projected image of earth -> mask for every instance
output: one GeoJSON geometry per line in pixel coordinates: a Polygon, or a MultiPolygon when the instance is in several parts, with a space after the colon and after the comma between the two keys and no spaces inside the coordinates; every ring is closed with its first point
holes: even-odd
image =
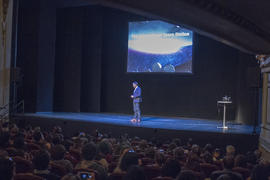
{"type": "Polygon", "coordinates": [[[171,24],[161,21],[142,21],[140,22],[130,22],[129,25],[128,57],[127,70],[129,72],[167,72],[192,73],[192,44],[193,40],[192,31],[188,30],[176,25],[171,24]]]}

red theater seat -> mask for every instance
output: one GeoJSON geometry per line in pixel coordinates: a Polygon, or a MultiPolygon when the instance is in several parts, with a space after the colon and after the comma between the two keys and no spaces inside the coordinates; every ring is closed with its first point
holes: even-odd
{"type": "Polygon", "coordinates": [[[80,172],[89,172],[90,173],[94,172],[96,174],[98,173],[94,170],[92,169],[82,168],[78,168],[80,169],[75,169],[72,171],[76,174],[80,172]]]}
{"type": "Polygon", "coordinates": [[[146,175],[147,177],[147,179],[151,180],[153,178],[157,177],[161,175],[161,168],[156,166],[150,165],[145,166],[143,167],[146,175]]]}
{"type": "Polygon", "coordinates": [[[142,165],[149,165],[154,163],[153,160],[153,159],[145,157],[143,158],[141,158],[142,165]]]}
{"type": "Polygon", "coordinates": [[[160,177],[156,177],[151,180],[174,180],[174,178],[168,177],[164,177],[158,176],[160,177]]]}
{"type": "Polygon", "coordinates": [[[80,151],[76,150],[70,150],[70,152],[69,152],[71,156],[72,156],[78,161],[80,161],[81,158],[80,151]]]}
{"type": "Polygon", "coordinates": [[[65,158],[65,159],[70,161],[73,165],[74,167],[79,161],[69,153],[66,153],[65,158]]]}
{"type": "Polygon", "coordinates": [[[26,146],[28,150],[28,151],[39,150],[41,149],[40,146],[34,143],[28,143],[26,146]]]}
{"type": "Polygon", "coordinates": [[[16,173],[31,173],[33,171],[33,167],[32,162],[25,159],[21,157],[15,156],[17,157],[13,157],[13,160],[16,164],[16,173]]]}
{"type": "Polygon", "coordinates": [[[113,173],[109,176],[109,180],[123,180],[125,175],[127,174],[125,173],[113,173]]]}
{"type": "Polygon", "coordinates": [[[205,173],[206,177],[210,177],[211,173],[217,170],[219,170],[218,166],[212,164],[206,163],[201,163],[200,166],[201,170],[205,173]]]}
{"type": "Polygon", "coordinates": [[[118,161],[120,157],[119,155],[113,155],[112,158],[112,162],[118,162],[118,161]]]}
{"type": "Polygon", "coordinates": [[[30,173],[25,173],[21,174],[17,174],[14,176],[14,180],[46,180],[44,178],[34,175],[30,173]]]}
{"type": "Polygon", "coordinates": [[[138,146],[140,142],[138,141],[132,141],[131,144],[131,146],[138,146]]]}
{"type": "Polygon", "coordinates": [[[50,164],[50,171],[55,174],[61,177],[65,175],[66,173],[67,175],[67,172],[65,168],[65,167],[62,166],[52,162],[50,164]]]}
{"type": "Polygon", "coordinates": [[[239,173],[243,176],[244,179],[246,179],[250,176],[250,172],[251,173],[249,169],[244,168],[240,167],[236,167],[232,169],[234,170],[232,171],[239,173]]]}
{"type": "Polygon", "coordinates": [[[117,162],[113,162],[109,164],[108,171],[110,173],[112,173],[115,168],[116,168],[118,163],[117,162]]]}
{"type": "Polygon", "coordinates": [[[144,158],[145,156],[143,152],[139,152],[141,153],[137,153],[138,157],[140,158],[144,158]]]}
{"type": "Polygon", "coordinates": [[[5,150],[8,152],[9,156],[12,156],[10,157],[15,156],[16,156],[16,149],[12,147],[10,147],[5,150]]]}

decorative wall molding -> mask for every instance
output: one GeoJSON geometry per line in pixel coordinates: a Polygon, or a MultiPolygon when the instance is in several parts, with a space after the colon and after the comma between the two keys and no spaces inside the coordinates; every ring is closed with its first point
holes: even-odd
{"type": "Polygon", "coordinates": [[[180,1],[184,1],[188,3],[198,7],[199,8],[209,12],[213,14],[229,21],[253,33],[259,36],[264,39],[268,39],[266,40],[270,41],[270,34],[259,27],[254,23],[242,16],[212,1],[208,0],[178,0],[180,1]]]}
{"type": "Polygon", "coordinates": [[[261,71],[263,73],[270,73],[270,55],[257,55],[256,58],[258,61],[260,65],[261,71]]]}

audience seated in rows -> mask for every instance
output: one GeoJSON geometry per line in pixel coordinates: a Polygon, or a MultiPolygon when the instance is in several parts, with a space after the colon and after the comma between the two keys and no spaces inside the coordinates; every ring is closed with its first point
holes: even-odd
{"type": "Polygon", "coordinates": [[[249,150],[244,154],[238,154],[236,148],[230,144],[223,150],[213,144],[207,144],[203,147],[197,145],[193,139],[189,138],[186,142],[179,138],[170,140],[169,142],[156,139],[150,141],[138,137],[130,138],[126,133],[119,138],[115,138],[97,131],[89,134],[81,132],[71,137],[67,137],[63,135],[64,130],[60,127],[55,127],[50,131],[45,131],[38,127],[25,126],[19,128],[16,124],[10,123],[0,123],[0,169],[1,179],[7,180],[34,179],[40,180],[44,179],[53,180],[80,180],[85,177],[91,180],[168,180],[176,179],[177,180],[196,180],[207,179],[218,180],[222,179],[237,180],[267,180],[270,176],[270,164],[262,160],[260,151],[256,150],[255,151],[249,150]]]}

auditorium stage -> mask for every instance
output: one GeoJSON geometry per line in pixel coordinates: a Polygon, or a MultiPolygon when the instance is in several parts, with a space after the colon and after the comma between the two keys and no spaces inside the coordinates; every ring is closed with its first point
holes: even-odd
{"type": "MultiPolygon", "coordinates": [[[[254,126],[237,124],[228,122],[227,124],[229,129],[225,130],[216,127],[222,126],[222,121],[202,119],[187,118],[175,117],[162,117],[148,116],[144,116],[140,123],[133,123],[129,120],[133,117],[129,115],[118,114],[100,113],[73,113],[51,112],[42,112],[38,113],[27,113],[23,115],[18,115],[26,118],[39,119],[39,118],[44,119],[44,118],[49,119],[73,121],[82,122],[91,122],[96,123],[118,125],[122,126],[141,127],[148,128],[174,130],[204,132],[226,133],[233,134],[250,134],[254,133],[254,126]]],[[[258,135],[259,129],[257,126],[256,131],[258,135]]]]}
{"type": "Polygon", "coordinates": [[[220,147],[224,147],[224,145],[229,144],[235,145],[239,150],[254,149],[258,147],[259,128],[256,128],[256,133],[253,132],[253,126],[228,123],[229,129],[224,131],[222,129],[216,128],[223,122],[214,120],[173,117],[144,116],[141,123],[131,123],[130,120],[132,116],[130,115],[103,113],[71,113],[49,112],[45,112],[41,113],[32,113],[18,114],[13,116],[13,120],[20,126],[24,126],[30,124],[34,127],[39,126],[45,130],[49,130],[56,126],[61,126],[63,130],[63,134],[70,137],[79,132],[84,132],[95,135],[97,129],[101,132],[111,135],[114,137],[119,137],[124,134],[127,134],[131,137],[137,136],[143,138],[151,140],[152,139],[170,140],[173,138],[180,138],[184,141],[190,138],[194,139],[197,144],[204,145],[210,142],[220,147]]]}

